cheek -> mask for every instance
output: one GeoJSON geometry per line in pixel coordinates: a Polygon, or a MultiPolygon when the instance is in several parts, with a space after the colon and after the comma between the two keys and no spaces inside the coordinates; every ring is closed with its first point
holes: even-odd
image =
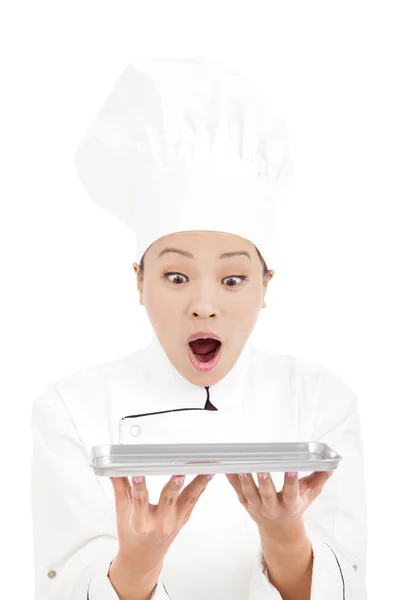
{"type": "Polygon", "coordinates": [[[257,315],[259,308],[261,304],[261,299],[256,291],[251,292],[247,291],[247,293],[236,294],[236,298],[231,298],[231,301],[227,300],[228,307],[231,313],[244,319],[246,318],[250,320],[253,315],[257,315]]]}
{"type": "Polygon", "coordinates": [[[243,301],[236,304],[231,311],[228,311],[228,319],[233,320],[238,325],[241,330],[251,331],[255,325],[259,317],[261,310],[261,306],[259,303],[257,295],[253,295],[249,297],[246,297],[243,301]]]}
{"type": "Polygon", "coordinates": [[[164,320],[168,325],[171,315],[179,314],[182,308],[179,299],[175,294],[169,294],[164,290],[157,291],[149,290],[149,292],[144,295],[144,304],[147,312],[152,319],[157,320],[164,320]]]}

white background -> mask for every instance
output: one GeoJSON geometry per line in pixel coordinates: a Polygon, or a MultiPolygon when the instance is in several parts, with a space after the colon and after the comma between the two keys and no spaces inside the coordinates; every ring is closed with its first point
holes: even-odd
{"type": "Polygon", "coordinates": [[[3,450],[1,507],[2,597],[34,597],[29,498],[31,438],[30,406],[49,381],[80,368],[119,357],[149,342],[152,329],[139,301],[132,262],[136,260],[134,235],[119,221],[92,204],[76,177],[73,162],[74,149],[128,61],[139,56],[214,56],[235,65],[269,96],[277,113],[286,120],[292,136],[295,173],[284,200],[275,263],[267,265],[276,271],[266,297],[267,309],[263,311],[250,342],[276,352],[314,359],[334,369],[358,394],[365,446],[369,529],[368,562],[368,600],[398,597],[405,586],[407,520],[405,491],[406,387],[406,199],[407,118],[406,65],[407,47],[405,3],[390,1],[269,1],[141,2],[69,1],[10,2],[1,19],[1,259],[2,444],[3,450]]]}

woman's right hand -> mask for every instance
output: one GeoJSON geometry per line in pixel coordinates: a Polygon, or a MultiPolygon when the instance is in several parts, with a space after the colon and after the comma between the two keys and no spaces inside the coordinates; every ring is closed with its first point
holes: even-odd
{"type": "Polygon", "coordinates": [[[197,475],[180,494],[185,476],[173,475],[162,490],[158,505],[151,505],[144,476],[141,483],[135,483],[132,477],[131,485],[127,477],[110,477],[113,485],[115,497],[117,526],[119,542],[119,551],[117,556],[110,566],[109,577],[114,585],[111,575],[120,571],[120,578],[127,589],[141,581],[148,579],[150,573],[153,578],[159,574],[163,565],[164,558],[174,540],[182,528],[188,521],[197,502],[210,480],[207,475],[197,475]],[[181,483],[176,483],[176,478],[182,478],[181,483]]]}

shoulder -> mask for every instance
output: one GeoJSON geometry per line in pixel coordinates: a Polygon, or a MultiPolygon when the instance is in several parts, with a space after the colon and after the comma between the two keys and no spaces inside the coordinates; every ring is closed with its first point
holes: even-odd
{"type": "Polygon", "coordinates": [[[355,393],[337,370],[330,366],[314,359],[295,356],[287,354],[280,354],[258,348],[250,347],[250,361],[260,380],[265,382],[270,381],[276,381],[289,390],[289,396],[297,399],[299,410],[306,413],[310,411],[314,414],[315,422],[323,421],[332,417],[336,419],[347,416],[357,409],[357,397],[355,393]]]}
{"type": "Polygon", "coordinates": [[[140,379],[138,370],[143,361],[143,356],[138,359],[139,350],[130,354],[108,361],[74,370],[52,379],[35,399],[32,405],[31,416],[31,425],[38,435],[47,436],[51,439],[69,439],[84,444],[88,450],[101,439],[115,441],[118,432],[116,415],[114,411],[121,392],[120,382],[125,382],[130,376],[140,379]]]}
{"type": "Polygon", "coordinates": [[[336,369],[314,359],[295,356],[289,354],[275,353],[271,351],[250,346],[249,351],[250,361],[254,364],[258,364],[260,368],[268,372],[278,371],[288,374],[296,374],[301,377],[309,377],[318,379],[321,385],[329,386],[349,392],[353,394],[349,387],[342,378],[336,369]]]}
{"type": "Polygon", "coordinates": [[[124,373],[133,372],[140,364],[138,357],[141,351],[139,350],[114,359],[69,371],[50,380],[40,394],[34,399],[33,410],[52,406],[56,408],[60,406],[62,411],[74,412],[87,404],[95,405],[103,402],[103,398],[107,393],[112,381],[118,378],[124,373]]]}
{"type": "Polygon", "coordinates": [[[321,363],[312,359],[299,357],[289,354],[277,353],[267,350],[250,346],[248,349],[249,358],[251,365],[254,365],[258,372],[270,377],[274,377],[278,376],[283,378],[300,379],[317,384],[327,367],[321,363]]]}
{"type": "Polygon", "coordinates": [[[136,351],[108,361],[86,366],[64,374],[54,379],[51,383],[61,389],[72,385],[85,386],[115,375],[132,367],[138,363],[137,357],[141,351],[136,351]]]}

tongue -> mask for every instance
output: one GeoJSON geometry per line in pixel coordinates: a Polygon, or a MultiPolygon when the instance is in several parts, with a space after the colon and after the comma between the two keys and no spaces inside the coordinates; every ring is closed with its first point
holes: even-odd
{"type": "Polygon", "coordinates": [[[203,355],[208,354],[216,350],[219,343],[218,341],[210,338],[205,339],[200,339],[190,343],[191,347],[195,354],[199,355],[203,355]]]}

